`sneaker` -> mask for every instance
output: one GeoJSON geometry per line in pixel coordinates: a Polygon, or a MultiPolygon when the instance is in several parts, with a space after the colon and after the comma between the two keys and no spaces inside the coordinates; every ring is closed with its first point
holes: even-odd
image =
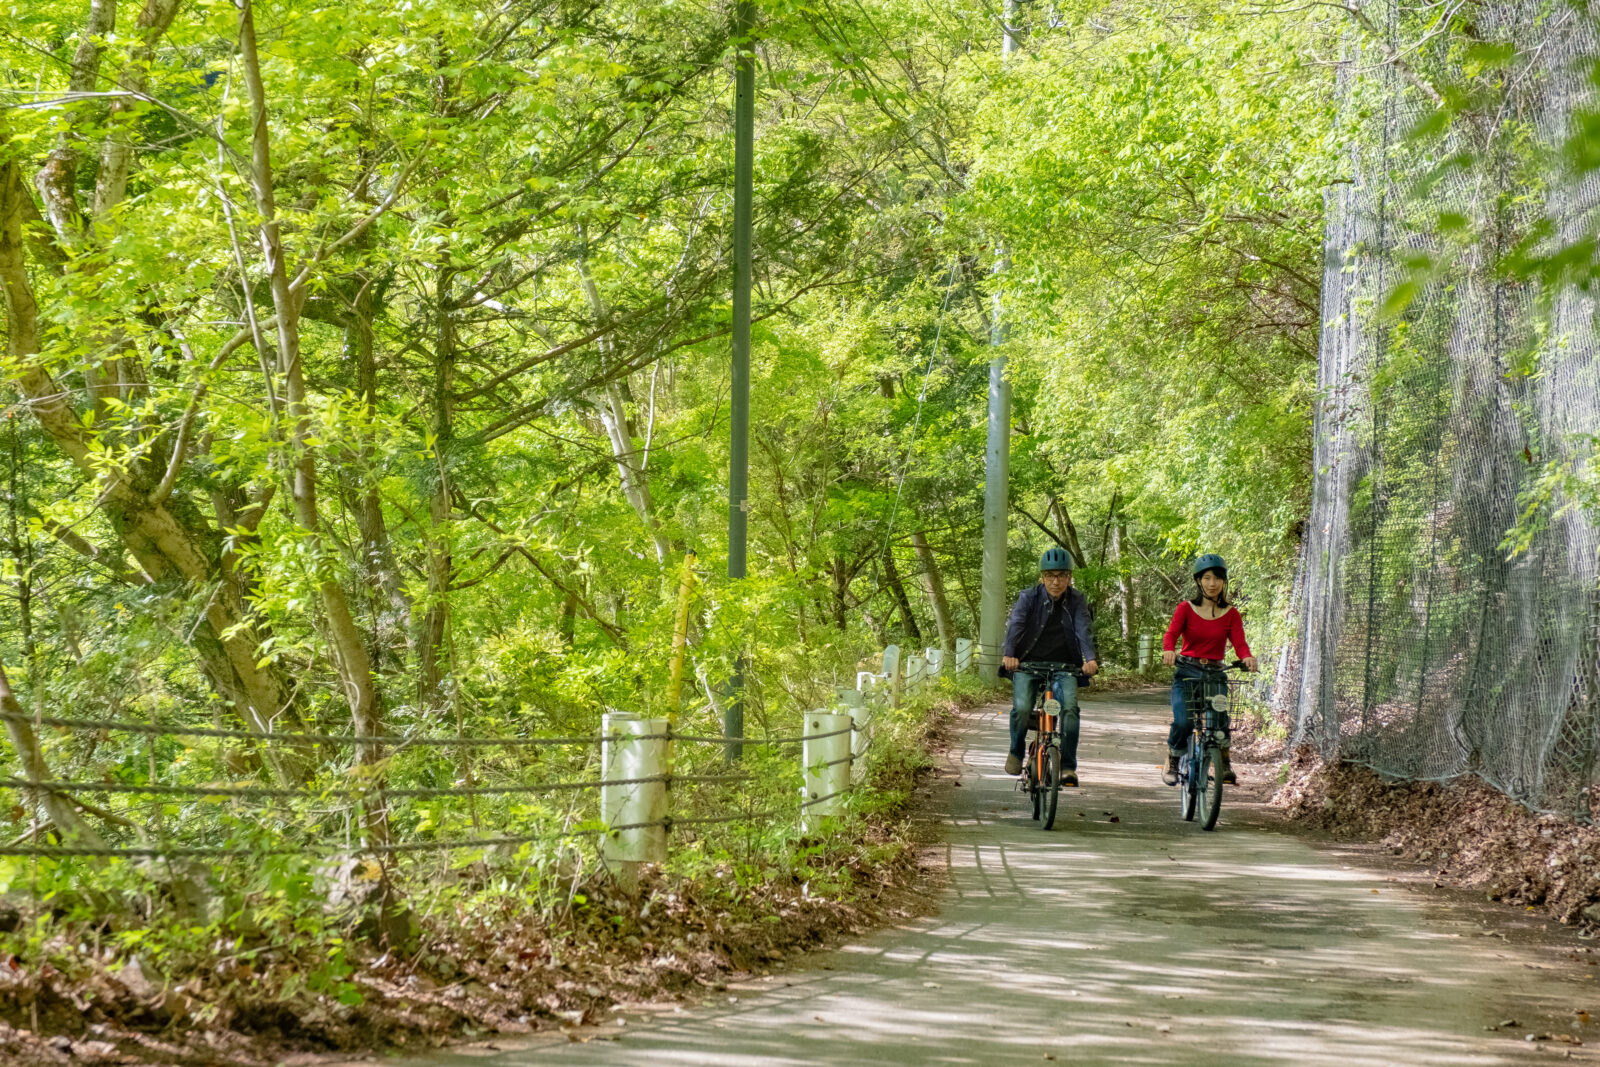
{"type": "Polygon", "coordinates": [[[1022,770],[1022,762],[1021,758],[1015,755],[1008,755],[1006,763],[1006,773],[1009,775],[1019,775],[1022,770]]]}
{"type": "Polygon", "coordinates": [[[1161,773],[1161,777],[1164,784],[1170,786],[1176,786],[1178,779],[1179,761],[1180,757],[1176,754],[1169,753],[1164,767],[1161,773]]]}
{"type": "Polygon", "coordinates": [[[1236,785],[1238,781],[1237,775],[1232,768],[1227,749],[1219,749],[1220,757],[1219,761],[1223,784],[1236,785]]]}
{"type": "Polygon", "coordinates": [[[1070,787],[1075,787],[1079,785],[1078,775],[1075,770],[1068,769],[1063,771],[1062,776],[1062,785],[1070,787]]]}

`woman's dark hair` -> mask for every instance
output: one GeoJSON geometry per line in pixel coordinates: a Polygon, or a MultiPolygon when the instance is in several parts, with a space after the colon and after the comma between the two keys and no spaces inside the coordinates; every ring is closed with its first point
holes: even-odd
{"type": "MultiPolygon", "coordinates": [[[[1206,574],[1217,574],[1216,569],[1209,569],[1194,576],[1195,588],[1195,593],[1189,602],[1196,608],[1202,607],[1205,598],[1200,586],[1200,579],[1206,574]]],[[[1227,597],[1227,579],[1224,575],[1218,574],[1224,582],[1224,588],[1220,591],[1216,600],[1217,607],[1221,609],[1229,607],[1231,603],[1227,597]]]]}

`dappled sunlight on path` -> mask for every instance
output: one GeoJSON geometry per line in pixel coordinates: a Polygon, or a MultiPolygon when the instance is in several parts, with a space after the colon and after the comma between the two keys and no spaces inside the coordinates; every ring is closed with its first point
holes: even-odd
{"type": "Polygon", "coordinates": [[[1003,770],[1004,721],[992,708],[966,717],[954,761],[963,787],[940,790],[950,877],[938,913],[817,957],[794,972],[743,983],[703,1004],[606,1027],[585,1042],[510,1039],[412,1061],[418,1067],[555,1063],[769,1065],[883,1063],[944,1064],[1040,1063],[1099,1064],[1489,1065],[1597,1058],[1589,1049],[1556,1044],[1538,1052],[1523,1036],[1540,1030],[1577,1033],[1574,1009],[1600,1006],[1589,970],[1561,963],[1548,951],[1481,940],[1476,915],[1402,888],[1377,870],[1344,867],[1339,857],[1227,806],[1215,834],[1179,820],[1175,792],[1160,785],[1155,770],[1164,708],[1154,703],[1105,700],[1085,704],[1082,789],[1064,791],[1056,832],[1042,833],[1003,770]],[[1523,1025],[1494,1033],[1485,1028],[1511,1018],[1523,1025]]]}

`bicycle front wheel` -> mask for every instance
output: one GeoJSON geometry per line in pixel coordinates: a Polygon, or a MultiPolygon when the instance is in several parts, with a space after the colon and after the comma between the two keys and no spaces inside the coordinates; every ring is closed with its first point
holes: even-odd
{"type": "Polygon", "coordinates": [[[1202,799],[1201,826],[1203,830],[1210,831],[1215,828],[1220,812],[1223,787],[1222,774],[1220,769],[1219,750],[1213,747],[1207,749],[1203,757],[1197,783],[1203,792],[1202,799]]]}
{"type": "Polygon", "coordinates": [[[1198,770],[1192,754],[1183,757],[1180,766],[1179,794],[1181,815],[1184,821],[1194,821],[1197,805],[1196,775],[1198,770]]]}
{"type": "Polygon", "coordinates": [[[1060,749],[1052,744],[1045,754],[1044,781],[1040,783],[1043,795],[1043,830],[1051,830],[1056,817],[1059,791],[1061,786],[1060,749]]]}
{"type": "Polygon", "coordinates": [[[1036,821],[1041,815],[1041,790],[1038,775],[1038,754],[1035,746],[1030,746],[1027,756],[1027,763],[1025,770],[1029,793],[1032,804],[1032,816],[1036,821]]]}

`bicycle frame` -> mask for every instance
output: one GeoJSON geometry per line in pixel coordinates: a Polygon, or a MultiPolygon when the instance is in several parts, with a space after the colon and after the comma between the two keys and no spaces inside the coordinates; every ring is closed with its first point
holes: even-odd
{"type": "MultiPolygon", "coordinates": [[[[1051,738],[1051,743],[1059,747],[1061,742],[1059,716],[1046,713],[1045,709],[1049,697],[1053,696],[1057,674],[1071,675],[1076,682],[1081,676],[1067,664],[1045,664],[1021,665],[1016,669],[1020,673],[1026,673],[1044,682],[1034,697],[1033,708],[1039,719],[1038,739],[1051,738]]],[[[1030,769],[1034,782],[1043,777],[1044,745],[1036,743],[1030,754],[1032,765],[1030,769]]]]}
{"type": "MultiPolygon", "coordinates": [[[[1243,669],[1244,663],[1238,661],[1227,667],[1199,667],[1202,677],[1181,679],[1184,699],[1192,726],[1185,755],[1179,761],[1180,805],[1185,822],[1194,819],[1208,764],[1215,768],[1215,760],[1209,755],[1224,748],[1231,735],[1231,709],[1233,688],[1241,682],[1227,677],[1227,670],[1243,669]]],[[[1221,795],[1220,778],[1216,784],[1217,793],[1213,796],[1208,793],[1206,813],[1202,823],[1203,829],[1210,830],[1215,826],[1221,795]]]]}
{"type": "MultiPolygon", "coordinates": [[[[1038,734],[1040,739],[1049,738],[1048,744],[1059,747],[1058,717],[1045,711],[1043,701],[1039,709],[1039,725],[1038,734]]],[[[1035,782],[1044,778],[1044,763],[1046,752],[1046,745],[1035,741],[1033,754],[1034,760],[1033,775],[1035,782]]]]}
{"type": "Polygon", "coordinates": [[[1060,675],[1078,675],[1070,664],[1052,663],[1035,663],[1016,668],[1018,672],[1042,683],[1034,693],[1030,715],[1033,737],[1027,752],[1023,780],[1020,784],[1032,799],[1034,819],[1043,819],[1043,828],[1048,831],[1054,827],[1061,784],[1060,757],[1062,745],[1062,710],[1055,696],[1060,675]]]}
{"type": "Polygon", "coordinates": [[[1183,679],[1185,700],[1194,728],[1191,734],[1191,743],[1197,737],[1204,735],[1206,743],[1220,746],[1220,742],[1231,737],[1231,717],[1232,689],[1240,682],[1228,678],[1222,670],[1206,672],[1201,679],[1183,679]],[[1225,698],[1221,710],[1212,702],[1219,696],[1225,698]]]}

